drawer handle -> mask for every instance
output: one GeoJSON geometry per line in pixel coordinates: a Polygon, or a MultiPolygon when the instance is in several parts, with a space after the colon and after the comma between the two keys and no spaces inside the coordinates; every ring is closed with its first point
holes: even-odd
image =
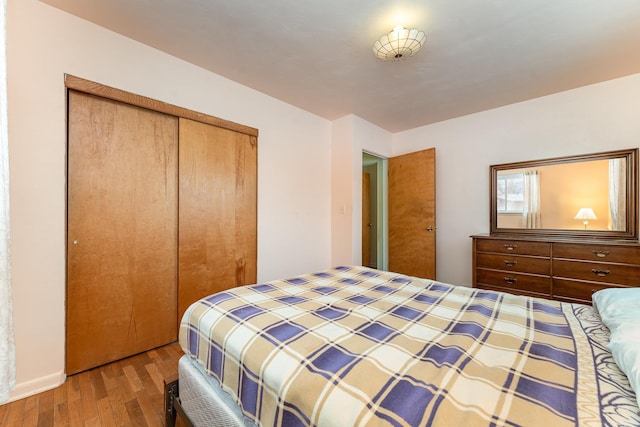
{"type": "Polygon", "coordinates": [[[610,270],[604,270],[592,269],[591,271],[596,275],[600,277],[605,277],[610,274],[610,270]]]}
{"type": "Polygon", "coordinates": [[[594,250],[592,252],[595,256],[600,258],[604,258],[609,255],[610,251],[594,250]]]}
{"type": "Polygon", "coordinates": [[[504,264],[509,267],[514,267],[517,263],[517,261],[513,260],[504,260],[504,264]]]}
{"type": "Polygon", "coordinates": [[[512,285],[516,283],[517,281],[517,279],[515,278],[505,277],[504,280],[506,284],[512,285]]]}
{"type": "Polygon", "coordinates": [[[515,244],[504,244],[505,249],[508,251],[512,251],[517,248],[517,245],[515,244]]]}

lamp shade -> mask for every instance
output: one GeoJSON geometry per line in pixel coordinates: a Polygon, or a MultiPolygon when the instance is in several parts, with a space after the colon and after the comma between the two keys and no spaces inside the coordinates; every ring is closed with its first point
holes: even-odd
{"type": "Polygon", "coordinates": [[[592,208],[580,208],[576,215],[573,219],[587,220],[598,219],[594,212],[592,208]]]}
{"type": "Polygon", "coordinates": [[[407,29],[401,26],[394,28],[391,32],[382,36],[374,43],[373,50],[374,54],[379,58],[386,61],[398,61],[412,56],[419,51],[424,44],[426,39],[425,33],[416,29],[407,29]]]}

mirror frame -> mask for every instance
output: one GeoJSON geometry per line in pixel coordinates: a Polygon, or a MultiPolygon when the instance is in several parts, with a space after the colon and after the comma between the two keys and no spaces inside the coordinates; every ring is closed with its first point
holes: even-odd
{"type": "Polygon", "coordinates": [[[560,157],[495,165],[490,165],[490,235],[518,235],[535,237],[576,238],[607,239],[612,240],[638,240],[637,224],[638,218],[638,205],[637,201],[638,181],[638,148],[621,150],[581,155],[560,157]],[[626,193],[627,216],[625,230],[620,231],[602,230],[554,229],[537,229],[501,228],[497,227],[497,180],[498,172],[504,170],[528,168],[576,162],[582,162],[592,160],[606,160],[615,158],[627,158],[626,193]]]}

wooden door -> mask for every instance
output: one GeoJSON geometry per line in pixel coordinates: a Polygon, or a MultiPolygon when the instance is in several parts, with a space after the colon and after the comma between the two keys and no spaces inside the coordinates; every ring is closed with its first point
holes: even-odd
{"type": "Polygon", "coordinates": [[[425,150],[396,157],[389,159],[388,168],[389,261],[388,267],[391,271],[424,278],[435,279],[435,148],[425,150]]]}
{"type": "Polygon", "coordinates": [[[178,313],[179,319],[190,304],[207,295],[239,285],[256,283],[257,233],[257,137],[186,119],[180,119],[179,228],[179,280],[178,313]]]}
{"type": "Polygon", "coordinates": [[[177,157],[178,129],[175,117],[70,90],[69,94],[68,133],[67,314],[66,325],[66,374],[72,374],[175,341],[177,334],[176,316],[177,310],[177,157]]]}
{"type": "Polygon", "coordinates": [[[370,184],[371,176],[368,172],[363,172],[362,197],[362,265],[370,267],[371,265],[371,193],[371,186],[370,184]]]}

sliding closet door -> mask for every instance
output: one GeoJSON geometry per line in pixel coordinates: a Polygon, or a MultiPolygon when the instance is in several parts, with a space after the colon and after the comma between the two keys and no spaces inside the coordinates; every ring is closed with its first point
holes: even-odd
{"type": "Polygon", "coordinates": [[[70,90],[68,120],[68,232],[67,331],[67,375],[175,341],[177,334],[177,178],[178,123],[175,117],[70,90]]]}
{"type": "Polygon", "coordinates": [[[256,170],[257,154],[257,137],[186,119],[180,119],[179,178],[179,280],[178,313],[179,319],[189,304],[207,295],[236,286],[256,283],[256,247],[257,179],[256,170]]]}

